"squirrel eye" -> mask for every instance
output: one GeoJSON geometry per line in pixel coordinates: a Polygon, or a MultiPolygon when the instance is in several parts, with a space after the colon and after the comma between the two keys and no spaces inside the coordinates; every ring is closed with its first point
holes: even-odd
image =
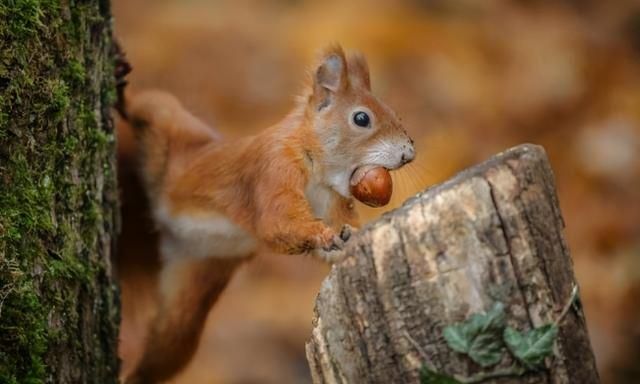
{"type": "Polygon", "coordinates": [[[353,122],[358,126],[363,127],[368,127],[370,123],[370,119],[367,113],[361,111],[354,114],[353,118],[353,122]]]}

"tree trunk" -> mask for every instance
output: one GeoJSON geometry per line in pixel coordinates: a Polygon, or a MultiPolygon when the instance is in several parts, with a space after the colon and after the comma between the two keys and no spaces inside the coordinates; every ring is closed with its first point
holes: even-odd
{"type": "Polygon", "coordinates": [[[312,337],[306,347],[314,383],[395,383],[418,382],[422,367],[469,382],[532,383],[595,383],[599,381],[582,311],[577,300],[569,307],[572,288],[575,283],[570,256],[562,235],[563,224],[558,205],[552,173],[543,148],[525,144],[496,156],[485,163],[464,172],[447,182],[429,189],[409,201],[401,208],[362,229],[348,244],[346,261],[335,266],[323,284],[317,300],[312,337]],[[519,365],[505,347],[499,364],[483,368],[467,355],[456,351],[442,332],[445,328],[490,310],[497,302],[503,302],[507,325],[523,332],[557,321],[559,327],[553,355],[544,359],[542,367],[497,379],[479,379],[480,375],[491,375],[519,365]],[[562,307],[566,315],[559,319],[562,307]]]}
{"type": "Polygon", "coordinates": [[[0,176],[0,383],[108,383],[117,381],[118,362],[116,352],[118,317],[118,293],[111,274],[110,257],[117,225],[116,189],[114,160],[115,144],[110,108],[115,95],[111,54],[111,18],[108,0],[67,1],[3,0],[0,4],[0,176]]]}

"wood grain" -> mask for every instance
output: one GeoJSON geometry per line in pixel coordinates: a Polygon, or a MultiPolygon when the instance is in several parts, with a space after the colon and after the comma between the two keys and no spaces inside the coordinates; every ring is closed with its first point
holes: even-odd
{"type": "MultiPolygon", "coordinates": [[[[393,383],[416,382],[424,359],[405,335],[409,334],[423,349],[432,364],[439,372],[469,376],[481,369],[466,357],[450,349],[442,337],[442,330],[447,325],[465,319],[472,314],[489,310],[496,301],[505,302],[508,324],[519,329],[529,329],[554,321],[569,298],[575,279],[569,251],[562,234],[564,225],[558,205],[553,174],[544,150],[540,146],[522,145],[495,156],[486,162],[463,172],[447,182],[433,187],[407,201],[403,206],[364,228],[348,243],[346,260],[333,267],[317,298],[312,336],[307,345],[307,355],[314,383],[393,383]]],[[[515,379],[503,379],[488,382],[513,383],[595,383],[599,381],[582,311],[579,307],[571,310],[561,323],[554,357],[546,360],[547,369],[515,379]]],[[[512,363],[505,358],[495,369],[506,368],[512,363]]]]}

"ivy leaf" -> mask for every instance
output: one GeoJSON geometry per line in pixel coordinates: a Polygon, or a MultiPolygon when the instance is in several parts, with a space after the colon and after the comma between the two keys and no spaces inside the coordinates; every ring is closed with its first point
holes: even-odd
{"type": "Polygon", "coordinates": [[[443,335],[450,348],[458,352],[466,354],[477,363],[484,367],[486,367],[497,364],[501,360],[502,354],[502,343],[501,336],[505,323],[504,305],[501,303],[496,303],[492,309],[485,314],[475,314],[465,321],[453,324],[446,327],[443,331],[443,335]]]}
{"type": "Polygon", "coordinates": [[[503,337],[505,343],[513,355],[528,368],[533,368],[540,367],[546,357],[550,356],[553,351],[553,346],[559,329],[553,324],[547,324],[523,333],[509,327],[504,330],[503,337]]]}
{"type": "Polygon", "coordinates": [[[489,367],[498,363],[502,358],[504,349],[502,339],[494,333],[482,333],[475,338],[472,343],[468,353],[470,358],[483,367],[489,367]]]}
{"type": "Polygon", "coordinates": [[[503,329],[506,323],[504,308],[504,304],[500,302],[496,302],[491,310],[487,314],[483,315],[474,315],[482,318],[482,327],[481,331],[484,332],[492,330],[498,331],[503,329]]]}
{"type": "Polygon", "coordinates": [[[425,365],[423,365],[420,371],[420,384],[461,384],[459,381],[449,376],[441,374],[431,370],[425,365]]]}
{"type": "Polygon", "coordinates": [[[475,336],[468,325],[461,323],[451,325],[447,326],[443,331],[443,335],[448,344],[450,348],[458,352],[463,353],[468,353],[469,350],[475,336]]]}

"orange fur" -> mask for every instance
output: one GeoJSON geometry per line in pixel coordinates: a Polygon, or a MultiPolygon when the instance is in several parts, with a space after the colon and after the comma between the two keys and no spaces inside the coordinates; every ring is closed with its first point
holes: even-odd
{"type": "Polygon", "coordinates": [[[127,117],[137,134],[141,157],[140,167],[161,239],[161,251],[164,261],[160,294],[161,308],[153,323],[142,360],[127,383],[154,382],[170,377],[186,364],[195,350],[206,315],[238,265],[255,251],[256,244],[261,243],[275,251],[293,254],[311,252],[327,260],[333,260],[332,251],[340,249],[348,238],[348,226],[357,226],[357,219],[349,189],[349,181],[354,169],[366,165],[378,165],[395,170],[414,158],[413,144],[393,112],[371,94],[368,68],[362,56],[347,57],[338,45],[325,50],[294,110],[279,123],[257,135],[233,141],[224,141],[202,122],[185,110],[172,95],[154,91],[128,96],[124,104],[127,117]],[[353,119],[356,112],[366,112],[370,119],[370,126],[358,127],[353,119]]]}

